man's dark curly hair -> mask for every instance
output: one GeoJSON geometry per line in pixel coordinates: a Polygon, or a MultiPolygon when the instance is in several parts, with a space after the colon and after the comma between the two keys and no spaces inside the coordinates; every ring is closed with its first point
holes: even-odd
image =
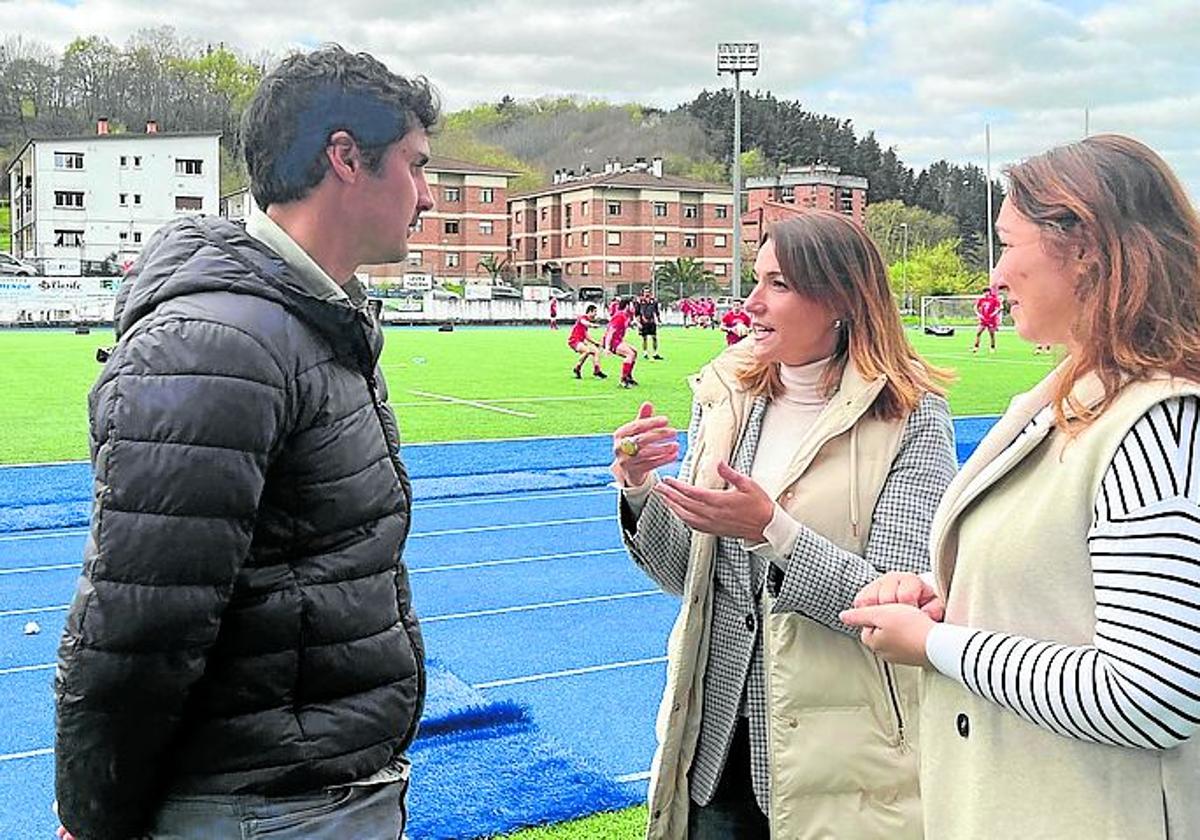
{"type": "Polygon", "coordinates": [[[389,71],[382,63],[366,53],[351,53],[336,44],[312,52],[292,54],[263,79],[242,117],[242,140],[253,196],[260,208],[302,199],[322,180],[329,165],[324,151],[332,134],[342,129],[356,140],[369,171],[378,172],[386,147],[417,127],[430,130],[438,120],[440,108],[437,94],[423,75],[410,80],[389,71]]]}

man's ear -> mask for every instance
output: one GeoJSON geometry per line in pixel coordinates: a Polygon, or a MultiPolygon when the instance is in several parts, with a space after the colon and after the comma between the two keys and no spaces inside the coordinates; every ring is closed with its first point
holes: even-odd
{"type": "Polygon", "coordinates": [[[330,169],[336,178],[347,183],[352,183],[356,181],[363,168],[363,163],[360,150],[353,136],[344,130],[339,130],[332,134],[325,149],[325,153],[330,165],[330,169]]]}

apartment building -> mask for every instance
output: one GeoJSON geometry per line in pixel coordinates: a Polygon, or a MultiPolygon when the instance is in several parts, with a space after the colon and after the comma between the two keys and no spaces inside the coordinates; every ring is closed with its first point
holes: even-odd
{"type": "Polygon", "coordinates": [[[508,258],[508,189],[510,181],[521,173],[433,154],[424,169],[434,202],[434,208],[422,215],[409,241],[408,258],[404,263],[362,267],[373,278],[390,278],[415,273],[430,275],[440,281],[488,280],[488,271],[479,264],[489,256],[500,264],[508,258]]]}
{"type": "Polygon", "coordinates": [[[217,213],[219,176],[219,132],[159,132],[156,122],[148,122],[144,133],[112,133],[107,120],[100,119],[94,135],[30,138],[7,167],[11,202],[12,252],[24,259],[102,261],[114,256],[119,264],[133,260],[156,229],[183,214],[217,213]]]}
{"type": "Polygon", "coordinates": [[[567,286],[602,286],[612,293],[651,283],[655,265],[684,257],[692,258],[726,283],[733,270],[732,227],[733,202],[731,186],[664,175],[661,157],[648,162],[643,157],[627,167],[611,158],[601,173],[558,171],[549,186],[515,195],[507,202],[512,231],[511,249],[514,268],[522,278],[549,277],[554,283],[567,286]]]}
{"type": "Polygon", "coordinates": [[[868,180],[864,177],[842,174],[839,167],[822,164],[789,167],[781,175],[766,177],[753,177],[746,180],[747,211],[752,213],[765,202],[770,202],[830,210],[845,214],[861,225],[865,223],[865,211],[867,200],[868,180]]]}

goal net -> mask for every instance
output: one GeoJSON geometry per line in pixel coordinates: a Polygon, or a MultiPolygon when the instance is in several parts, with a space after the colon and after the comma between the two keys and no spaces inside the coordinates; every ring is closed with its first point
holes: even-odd
{"type": "MultiPolygon", "coordinates": [[[[975,309],[975,303],[980,295],[947,295],[921,297],[920,324],[923,333],[927,328],[956,328],[962,330],[972,330],[977,326],[978,318],[975,309]]],[[[1013,322],[1006,305],[1001,312],[1001,329],[1013,328],[1013,322]]]]}

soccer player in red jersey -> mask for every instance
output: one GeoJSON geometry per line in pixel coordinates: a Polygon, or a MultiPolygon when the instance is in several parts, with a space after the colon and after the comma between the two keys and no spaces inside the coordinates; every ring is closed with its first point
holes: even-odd
{"type": "Polygon", "coordinates": [[[721,325],[725,335],[727,346],[737,343],[748,334],[751,323],[751,319],[748,313],[743,310],[741,301],[734,301],[732,309],[724,314],[721,319],[721,325]]]}
{"type": "Polygon", "coordinates": [[[1002,310],[1002,303],[994,287],[990,286],[975,303],[975,308],[978,318],[978,327],[972,352],[977,354],[979,347],[981,335],[985,330],[989,333],[990,343],[990,352],[994,353],[996,349],[996,332],[999,328],[1002,310]]]}
{"type": "Polygon", "coordinates": [[[603,343],[604,349],[623,358],[620,385],[627,388],[639,384],[632,378],[632,371],[637,359],[637,350],[624,341],[633,313],[633,305],[630,300],[620,299],[606,331],[603,343]]]}
{"type": "Polygon", "coordinates": [[[575,322],[568,338],[568,345],[572,350],[580,355],[579,362],[573,367],[573,372],[576,379],[582,379],[581,369],[589,357],[593,360],[593,376],[603,379],[608,377],[600,367],[600,354],[603,348],[588,336],[588,330],[595,326],[593,320],[597,311],[596,304],[591,304],[586,309],[584,315],[579,317],[575,322]]]}
{"type": "Polygon", "coordinates": [[[558,302],[557,298],[551,297],[549,304],[549,321],[550,329],[557,330],[558,328],[557,320],[558,312],[558,302]]]}

